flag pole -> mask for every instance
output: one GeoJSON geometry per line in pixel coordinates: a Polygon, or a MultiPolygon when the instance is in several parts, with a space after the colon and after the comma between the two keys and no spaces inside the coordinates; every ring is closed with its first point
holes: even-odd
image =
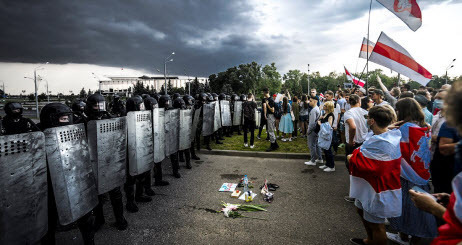
{"type": "Polygon", "coordinates": [[[366,44],[367,49],[367,53],[366,58],[367,56],[366,69],[366,96],[369,96],[368,83],[368,71],[369,53],[369,43],[370,37],[369,39],[370,27],[370,19],[372,3],[372,0],[370,2],[369,14],[368,19],[368,23],[367,40],[367,46],[366,44]]]}

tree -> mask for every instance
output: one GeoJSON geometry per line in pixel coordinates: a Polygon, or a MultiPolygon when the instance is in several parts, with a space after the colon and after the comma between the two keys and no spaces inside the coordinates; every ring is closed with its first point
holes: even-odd
{"type": "Polygon", "coordinates": [[[138,80],[134,86],[134,94],[140,95],[149,93],[149,91],[147,87],[145,87],[143,83],[139,81],[138,80]]]}
{"type": "Polygon", "coordinates": [[[28,99],[31,101],[35,100],[35,95],[32,93],[28,95],[28,99]]]}
{"type": "Polygon", "coordinates": [[[82,88],[79,93],[79,97],[82,98],[86,98],[87,97],[87,93],[83,87],[82,88]]]}
{"type": "Polygon", "coordinates": [[[301,79],[303,74],[298,70],[289,70],[289,72],[285,74],[284,74],[283,78],[285,82],[282,86],[283,90],[287,90],[293,95],[301,95],[302,93],[301,79]]]}
{"type": "Polygon", "coordinates": [[[259,85],[259,89],[260,91],[264,89],[264,88],[268,88],[270,92],[271,93],[275,93],[280,91],[282,86],[281,76],[279,72],[277,70],[277,66],[276,68],[275,63],[271,63],[271,65],[265,65],[262,69],[262,77],[261,81],[259,85]]]}
{"type": "Polygon", "coordinates": [[[93,93],[94,92],[90,89],[88,89],[88,93],[87,91],[88,96],[92,95],[93,93]]]}
{"type": "Polygon", "coordinates": [[[47,95],[44,93],[42,93],[38,95],[38,99],[39,101],[43,101],[47,99],[47,95]]]}

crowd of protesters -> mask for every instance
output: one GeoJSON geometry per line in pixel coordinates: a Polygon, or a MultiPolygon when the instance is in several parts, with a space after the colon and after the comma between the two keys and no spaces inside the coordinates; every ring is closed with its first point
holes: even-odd
{"type": "MultiPolygon", "coordinates": [[[[424,86],[412,91],[408,83],[388,90],[378,77],[380,88],[370,87],[367,92],[365,88],[341,89],[319,93],[315,89],[311,89],[310,94],[292,97],[288,91],[271,96],[267,88],[263,92],[261,120],[257,138],[261,140],[263,127],[267,127],[267,138],[272,144],[266,151],[273,151],[279,147],[277,140],[288,142],[297,137],[306,137],[311,159],[304,164],[310,166],[317,166],[325,172],[335,172],[334,157],[340,147],[345,147],[346,166],[350,174],[350,195],[345,197],[346,201],[354,203],[367,232],[367,239],[351,238],[351,244],[387,244],[388,239],[400,244],[419,244],[423,241],[433,240],[433,244],[462,244],[462,140],[462,82],[457,82],[452,85],[444,85],[439,89],[428,88],[424,86]],[[387,232],[385,224],[397,233],[387,232]]],[[[249,102],[243,106],[254,110],[257,106],[249,94],[249,102]]],[[[253,134],[250,142],[253,148],[253,134]]],[[[253,125],[249,129],[253,133],[253,125]]]]}

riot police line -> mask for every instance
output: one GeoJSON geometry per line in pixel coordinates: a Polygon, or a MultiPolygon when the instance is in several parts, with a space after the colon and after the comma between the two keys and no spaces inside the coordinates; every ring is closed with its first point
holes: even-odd
{"type": "Polygon", "coordinates": [[[55,234],[57,222],[63,226],[76,223],[81,233],[85,244],[94,244],[94,233],[105,223],[103,211],[103,195],[108,192],[114,213],[117,229],[124,230],[129,226],[123,215],[122,185],[125,191],[127,212],[138,212],[137,202],[151,202],[153,194],[151,173],[154,169],[155,186],[169,185],[167,181],[162,180],[162,161],[168,157],[171,162],[174,176],[180,179],[179,160],[185,160],[187,169],[191,169],[191,159],[199,160],[195,153],[195,148],[200,149],[200,138],[202,134],[208,149],[212,136],[218,141],[224,134],[228,134],[243,123],[242,100],[236,95],[231,96],[201,93],[194,98],[188,95],[182,96],[174,94],[172,99],[169,95],[135,96],[128,98],[125,105],[118,100],[111,104],[111,114],[107,111],[105,98],[100,94],[90,95],[86,101],[76,101],[71,108],[61,103],[49,103],[40,111],[40,123],[36,125],[29,119],[22,117],[22,106],[18,103],[7,103],[4,108],[7,115],[1,120],[0,153],[0,244],[55,244],[55,234]]]}

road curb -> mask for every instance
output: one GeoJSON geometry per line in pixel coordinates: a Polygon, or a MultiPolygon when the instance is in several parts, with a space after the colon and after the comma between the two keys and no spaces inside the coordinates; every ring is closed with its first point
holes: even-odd
{"type": "MultiPolygon", "coordinates": [[[[208,155],[216,155],[229,156],[248,157],[269,158],[292,159],[306,159],[304,160],[310,159],[310,154],[296,153],[274,152],[270,152],[248,151],[225,150],[213,150],[209,151],[205,149],[201,149],[199,153],[201,154],[208,155]]],[[[343,161],[345,160],[345,156],[343,155],[338,155],[334,156],[334,161],[343,161]]]]}

